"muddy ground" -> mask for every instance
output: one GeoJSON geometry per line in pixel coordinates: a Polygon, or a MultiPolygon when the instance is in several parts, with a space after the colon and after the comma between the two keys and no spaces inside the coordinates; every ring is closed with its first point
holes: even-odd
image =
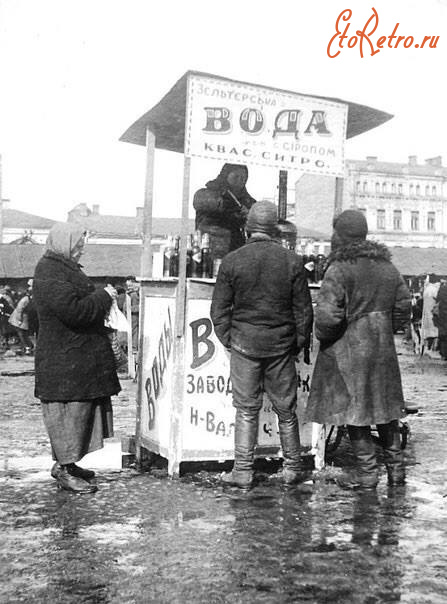
{"type": "MultiPolygon", "coordinates": [[[[353,493],[341,490],[330,478],[351,461],[348,443],[344,441],[333,457],[332,463],[314,483],[288,488],[281,485],[271,469],[265,468],[255,489],[247,493],[219,486],[217,471],[195,470],[172,482],[162,467],[142,474],[133,469],[101,471],[97,479],[99,489],[97,494],[78,496],[58,490],[48,472],[50,448],[41,418],[39,402],[33,398],[32,358],[16,357],[0,359],[0,602],[72,603],[167,603],[171,604],[264,603],[363,603],[402,602],[418,604],[447,603],[447,363],[440,360],[416,357],[398,335],[398,347],[406,401],[419,407],[419,413],[408,417],[411,436],[405,451],[408,478],[406,487],[388,489],[383,467],[378,492],[353,493]]],[[[136,384],[123,378],[123,392],[114,400],[116,439],[134,433],[136,384]]]]}

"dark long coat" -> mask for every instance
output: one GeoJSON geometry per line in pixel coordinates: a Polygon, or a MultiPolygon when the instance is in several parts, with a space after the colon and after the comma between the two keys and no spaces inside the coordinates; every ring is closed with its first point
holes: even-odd
{"type": "Polygon", "coordinates": [[[33,284],[33,296],[39,319],[39,328],[35,356],[35,396],[45,401],[79,401],[90,400],[116,394],[121,390],[116,371],[113,353],[104,324],[104,319],[110,309],[112,300],[108,293],[103,290],[96,291],[93,285],[77,264],[51,252],[47,251],[37,264],[33,284]]]}
{"type": "Polygon", "coordinates": [[[313,317],[312,305],[302,260],[294,253],[281,247],[282,246],[265,235],[262,239],[251,237],[245,246],[228,254],[223,260],[216,281],[211,308],[211,316],[217,337],[225,347],[234,349],[248,356],[257,357],[267,357],[296,352],[306,345],[310,336],[313,317]]]}
{"type": "Polygon", "coordinates": [[[385,246],[371,241],[350,244],[336,251],[322,282],[315,313],[315,330],[320,346],[312,381],[307,410],[307,419],[319,423],[362,426],[387,423],[401,417],[404,404],[399,367],[395,348],[392,324],[393,311],[410,314],[410,294],[401,276],[390,260],[389,252],[385,246]]]}
{"type": "Polygon", "coordinates": [[[238,198],[239,205],[231,196],[225,188],[215,188],[214,181],[210,181],[205,188],[200,189],[195,193],[193,203],[196,213],[196,228],[203,233],[209,233],[211,250],[214,258],[222,258],[225,254],[242,246],[245,242],[244,229],[248,212],[255,201],[245,190],[238,198]]]}

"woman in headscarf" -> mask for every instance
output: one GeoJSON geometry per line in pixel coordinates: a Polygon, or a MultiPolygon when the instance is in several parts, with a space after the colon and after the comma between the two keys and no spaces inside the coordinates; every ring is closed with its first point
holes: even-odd
{"type": "Polygon", "coordinates": [[[75,465],[85,454],[100,449],[103,445],[103,439],[113,435],[112,409],[110,397],[120,391],[113,353],[104,322],[116,293],[113,287],[97,290],[81,269],[79,262],[85,243],[85,231],[79,224],[59,223],[52,227],[47,239],[45,253],[36,266],[33,284],[34,299],[39,319],[39,328],[35,357],[35,396],[41,400],[44,421],[50,440],[55,461],[50,474],[56,479],[59,488],[78,493],[90,493],[97,490],[96,484],[90,482],[94,477],[94,472],[75,465]]]}
{"type": "Polygon", "coordinates": [[[217,178],[207,183],[205,188],[200,189],[195,193],[193,204],[196,211],[196,229],[210,234],[210,247],[213,258],[221,258],[229,252],[242,246],[246,241],[244,230],[248,212],[256,200],[248,194],[245,186],[248,178],[248,170],[245,165],[231,164],[225,164],[217,178]]]}

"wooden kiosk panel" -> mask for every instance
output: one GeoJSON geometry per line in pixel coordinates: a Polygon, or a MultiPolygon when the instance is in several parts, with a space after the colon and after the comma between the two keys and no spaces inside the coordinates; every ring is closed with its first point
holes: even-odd
{"type": "MultiPolygon", "coordinates": [[[[209,312],[214,286],[214,280],[187,280],[185,324],[185,350],[183,365],[179,365],[174,356],[175,303],[178,284],[176,278],[171,280],[142,282],[143,308],[141,329],[144,354],[142,358],[140,379],[143,387],[140,404],[139,440],[146,448],[168,459],[172,458],[171,444],[174,438],[178,446],[176,452],[177,464],[186,461],[228,460],[234,457],[234,424],[235,410],[232,404],[232,387],[230,379],[230,355],[219,342],[214,332],[209,312]],[[173,386],[175,375],[183,381],[183,401],[177,401],[173,386]],[[175,412],[180,414],[180,430],[174,434],[176,427],[172,419],[175,412]]],[[[269,399],[265,397],[259,420],[258,441],[256,452],[257,457],[276,457],[281,455],[277,418],[269,399]]],[[[300,421],[300,435],[303,452],[311,453],[312,441],[312,425],[303,421],[313,365],[297,365],[298,405],[297,414],[300,421]]]]}
{"type": "Polygon", "coordinates": [[[174,367],[173,340],[173,329],[175,318],[175,303],[176,281],[164,282],[148,282],[142,283],[142,308],[140,329],[142,333],[141,341],[145,352],[141,359],[139,380],[142,387],[139,404],[139,433],[148,449],[167,458],[169,451],[170,413],[174,367]]]}
{"type": "MultiPolygon", "coordinates": [[[[209,309],[213,288],[213,280],[186,279],[186,247],[191,157],[215,157],[223,161],[270,166],[282,170],[297,170],[302,173],[333,174],[336,178],[335,212],[342,208],[342,185],[344,173],[344,140],[376,127],[390,119],[391,115],[365,106],[334,98],[307,95],[229,79],[211,74],[188,71],[160,102],[128,128],[120,140],[146,146],[146,174],[141,263],[140,332],[139,372],[136,427],[137,461],[144,447],[167,458],[169,475],[178,474],[181,461],[233,458],[234,412],[229,381],[229,356],[217,341],[209,317],[209,309]],[[154,280],[152,270],[152,218],[155,148],[184,153],[183,187],[178,279],[154,280]],[[231,125],[227,118],[232,112],[240,118],[231,125]],[[284,153],[294,140],[293,155],[284,153]],[[305,143],[299,141],[305,127],[305,143]],[[328,139],[328,131],[335,135],[328,139]]],[[[324,427],[304,423],[304,414],[313,367],[299,363],[297,367],[298,383],[298,413],[302,446],[313,453],[317,469],[324,463],[324,427]]],[[[266,399],[260,417],[257,454],[267,456],[280,454],[276,416],[266,399]]]]}

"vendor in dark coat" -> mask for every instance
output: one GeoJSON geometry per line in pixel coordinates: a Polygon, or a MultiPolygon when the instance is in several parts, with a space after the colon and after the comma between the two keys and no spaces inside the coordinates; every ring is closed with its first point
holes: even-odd
{"type": "Polygon", "coordinates": [[[259,415],[263,402],[263,392],[267,394],[278,417],[279,432],[284,460],[283,479],[288,485],[300,481],[305,475],[301,461],[298,423],[296,414],[297,384],[295,355],[309,343],[313,314],[310,293],[301,259],[292,251],[284,249],[276,240],[278,222],[276,205],[262,200],[253,206],[248,214],[247,231],[250,235],[247,245],[228,254],[223,260],[218,274],[211,307],[211,317],[216,334],[222,344],[231,351],[230,374],[233,391],[233,404],[236,409],[235,432],[235,462],[232,472],[221,476],[224,483],[247,488],[252,485],[254,453],[257,437],[259,415]]]}
{"type": "Polygon", "coordinates": [[[46,245],[46,250],[36,267],[33,284],[34,300],[39,319],[39,328],[35,357],[35,396],[41,399],[44,420],[49,436],[55,461],[51,473],[61,488],[76,492],[94,492],[98,487],[88,482],[94,475],[93,471],[81,469],[75,464],[87,453],[103,447],[103,439],[113,435],[112,412],[110,396],[120,392],[120,385],[116,374],[114,356],[104,323],[116,294],[115,290],[111,287],[97,291],[82,270],[78,262],[83,252],[85,241],[85,230],[77,224],[57,223],[50,231],[46,245]]]}
{"type": "Polygon", "coordinates": [[[307,409],[307,419],[322,424],[347,425],[357,463],[357,470],[354,476],[340,479],[342,486],[374,488],[378,481],[378,470],[374,444],[371,438],[370,425],[377,425],[384,451],[389,483],[393,485],[402,483],[405,477],[402,453],[400,446],[399,418],[403,415],[404,404],[399,367],[395,348],[392,325],[393,310],[410,315],[410,295],[402,277],[391,262],[389,250],[380,243],[366,240],[367,224],[364,214],[355,210],[345,210],[334,222],[334,230],[329,266],[323,279],[315,313],[315,331],[320,343],[307,409]]]}
{"type": "Polygon", "coordinates": [[[248,177],[248,170],[245,165],[231,164],[225,164],[217,178],[207,183],[205,188],[200,189],[195,193],[193,203],[196,213],[196,229],[210,234],[210,247],[213,258],[223,258],[225,254],[242,246],[245,242],[245,235],[244,230],[248,212],[256,200],[250,196],[245,187],[248,177]]]}

